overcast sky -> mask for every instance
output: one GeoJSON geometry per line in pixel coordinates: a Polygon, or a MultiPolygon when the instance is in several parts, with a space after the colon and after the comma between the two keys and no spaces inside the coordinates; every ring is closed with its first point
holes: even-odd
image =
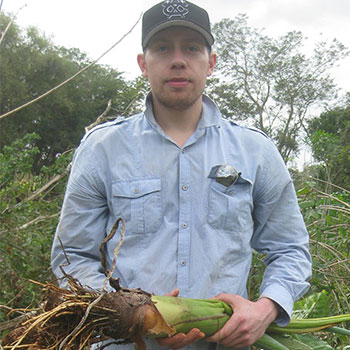
{"type": "MultiPolygon", "coordinates": [[[[142,12],[158,2],[157,0],[61,0],[3,0],[2,11],[16,13],[22,6],[27,5],[17,15],[17,23],[23,27],[34,25],[51,37],[56,44],[62,45],[68,48],[77,47],[88,54],[91,59],[96,59],[128,31],[138,20],[142,12]]],[[[299,30],[307,37],[310,45],[320,38],[331,40],[336,38],[350,48],[350,0],[194,0],[196,4],[205,8],[209,13],[212,23],[217,22],[224,18],[233,18],[240,13],[246,13],[249,18],[249,26],[257,28],[265,28],[265,33],[271,36],[280,36],[291,30],[299,30]]],[[[126,73],[125,77],[132,78],[139,74],[136,58],[137,53],[141,51],[140,39],[141,35],[141,23],[139,23],[132,33],[119,45],[112,50],[100,63],[104,63],[126,73]]],[[[338,85],[347,91],[350,91],[350,58],[342,61],[334,73],[338,85]]]]}

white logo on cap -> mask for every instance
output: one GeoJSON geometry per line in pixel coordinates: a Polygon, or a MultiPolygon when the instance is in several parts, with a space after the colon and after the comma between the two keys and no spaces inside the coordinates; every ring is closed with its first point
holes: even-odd
{"type": "Polygon", "coordinates": [[[189,13],[187,1],[183,0],[168,0],[164,2],[163,7],[163,14],[169,18],[167,19],[171,19],[173,17],[183,17],[183,18],[189,13]]]}

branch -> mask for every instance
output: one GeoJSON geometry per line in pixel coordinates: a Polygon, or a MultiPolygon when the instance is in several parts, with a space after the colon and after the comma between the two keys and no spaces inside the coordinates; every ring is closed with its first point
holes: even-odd
{"type": "Polygon", "coordinates": [[[345,258],[345,259],[338,261],[332,263],[326,266],[319,269],[319,271],[323,271],[331,268],[340,264],[345,264],[346,262],[346,266],[350,260],[349,258],[345,258]]]}
{"type": "MultiPolygon", "coordinates": [[[[310,240],[310,244],[314,244],[315,246],[319,246],[323,248],[329,252],[339,261],[349,259],[346,257],[340,252],[335,248],[328,244],[320,241],[319,240],[315,240],[311,238],[310,240]]],[[[348,264],[343,264],[343,268],[350,272],[350,269],[348,264]]]]}
{"type": "Polygon", "coordinates": [[[103,289],[106,293],[107,289],[107,282],[110,282],[111,286],[117,290],[121,287],[119,287],[118,279],[112,278],[116,265],[116,262],[119,251],[124,241],[125,233],[125,222],[123,218],[118,218],[107,237],[103,240],[101,244],[99,249],[101,256],[101,264],[104,270],[104,275],[105,273],[106,278],[104,282],[103,289]],[[105,254],[104,247],[108,241],[109,241],[114,237],[117,230],[121,221],[122,225],[120,236],[121,234],[120,240],[118,244],[114,250],[114,255],[111,268],[109,271],[107,265],[107,260],[105,254]]]}
{"type": "Polygon", "coordinates": [[[52,215],[46,216],[44,216],[42,215],[32,220],[16,229],[16,231],[22,230],[28,228],[28,227],[37,223],[41,221],[48,220],[46,219],[51,219],[59,216],[60,214],[60,212],[57,213],[52,215]]]}
{"type": "Polygon", "coordinates": [[[111,98],[108,102],[107,106],[105,110],[93,123],[86,127],[85,128],[85,133],[86,133],[94,127],[100,124],[104,119],[109,112],[111,108],[112,103],[111,98]]]}
{"type": "Polygon", "coordinates": [[[327,181],[322,180],[311,176],[308,177],[312,180],[318,181],[327,185],[327,186],[331,186],[345,192],[350,194],[350,191],[347,190],[341,187],[331,183],[327,181]]]}
{"type": "Polygon", "coordinates": [[[348,209],[337,206],[327,205],[320,205],[319,208],[322,209],[338,211],[344,213],[348,215],[350,215],[350,210],[348,209]]]}
{"type": "Polygon", "coordinates": [[[37,314],[37,311],[31,311],[11,320],[0,323],[0,332],[6,330],[11,329],[15,327],[24,321],[28,319],[37,314]]]}
{"type": "MultiPolygon", "coordinates": [[[[107,118],[106,117],[112,108],[112,100],[110,99],[107,104],[107,106],[104,112],[91,124],[89,126],[85,127],[85,133],[86,133],[96,126],[100,124],[105,120],[112,119],[111,117],[107,118]]],[[[139,98],[140,94],[140,93],[134,97],[121,114],[122,116],[127,115],[127,114],[129,110],[135,102],[139,98]]],[[[114,116],[113,120],[115,118],[114,116]]]]}
{"type": "MultiPolygon", "coordinates": [[[[317,189],[314,189],[315,192],[320,194],[321,195],[323,196],[321,197],[325,197],[329,199],[334,200],[340,203],[346,207],[349,208],[349,209],[346,210],[348,210],[350,209],[350,205],[349,203],[345,202],[338,198],[330,194],[324,192],[317,189]]],[[[340,206],[339,208],[341,208],[340,206]]]]}
{"type": "MultiPolygon", "coordinates": [[[[39,196],[44,192],[48,190],[51,186],[58,182],[63,178],[69,174],[72,163],[69,163],[65,170],[60,174],[55,176],[47,183],[38,190],[31,194],[31,195],[15,205],[11,207],[7,206],[1,213],[2,214],[6,213],[8,210],[15,209],[21,206],[22,204],[35,199],[39,196]]],[[[22,229],[20,227],[18,230],[22,229]]],[[[1,230],[0,233],[2,233],[1,230]]]]}
{"type": "Polygon", "coordinates": [[[108,53],[116,46],[127,36],[131,33],[141,19],[141,14],[139,18],[137,21],[127,33],[123,35],[121,39],[120,39],[98,58],[82,69],[69,78],[64,81],[55,87],[49,90],[43,94],[32,100],[0,116],[0,120],[16,112],[17,112],[34,103],[45,97],[66,84],[85,71],[95,64],[108,53]]]}
{"type": "Polygon", "coordinates": [[[65,170],[61,174],[54,176],[51,180],[38,190],[33,193],[28,197],[19,203],[14,206],[14,209],[18,207],[22,204],[28,201],[36,199],[39,196],[54,184],[58,182],[68,174],[70,170],[72,163],[69,163],[65,170]]]}
{"type": "Polygon", "coordinates": [[[123,112],[122,115],[127,115],[129,110],[135,102],[135,100],[136,102],[142,93],[141,91],[141,93],[139,92],[131,101],[127,106],[123,112]]]}
{"type": "MultiPolygon", "coordinates": [[[[27,6],[28,5],[25,5],[20,8],[9,22],[5,29],[4,30],[1,34],[0,41],[0,47],[1,45],[3,40],[7,32],[14,21],[18,14],[23,8],[27,6]]],[[[3,2],[4,1],[1,1],[0,6],[0,11],[3,3],[3,2]]]]}

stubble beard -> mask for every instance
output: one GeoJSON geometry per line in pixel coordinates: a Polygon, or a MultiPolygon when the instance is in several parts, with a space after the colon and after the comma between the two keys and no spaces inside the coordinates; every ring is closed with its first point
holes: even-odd
{"type": "Polygon", "coordinates": [[[184,111],[188,109],[194,105],[198,100],[202,96],[203,90],[197,92],[193,91],[187,94],[183,93],[176,95],[176,93],[168,93],[164,90],[157,93],[152,92],[153,95],[158,101],[162,106],[168,109],[178,111],[184,111]]]}

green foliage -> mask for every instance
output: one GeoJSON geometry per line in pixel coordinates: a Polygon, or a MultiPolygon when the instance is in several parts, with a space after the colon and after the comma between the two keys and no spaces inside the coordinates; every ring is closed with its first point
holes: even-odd
{"type": "MultiPolygon", "coordinates": [[[[306,297],[295,303],[293,318],[311,318],[350,313],[350,220],[350,192],[319,180],[309,178],[297,192],[300,206],[310,237],[310,248],[313,260],[313,276],[311,282],[311,289],[306,297]]],[[[324,332],[320,332],[317,336],[311,335],[288,336],[282,343],[286,345],[289,341],[293,350],[301,346],[298,342],[305,343],[313,349],[335,349],[342,350],[344,346],[349,344],[350,340],[349,336],[324,332]]],[[[254,300],[259,297],[259,287],[264,269],[263,256],[254,252],[250,277],[248,283],[249,297],[254,300]]],[[[349,330],[350,323],[343,325],[349,330]]]]}
{"type": "Polygon", "coordinates": [[[308,334],[303,334],[301,335],[275,335],[274,338],[289,349],[296,350],[331,350],[333,349],[330,345],[318,338],[312,335],[308,334]]]}
{"type": "Polygon", "coordinates": [[[350,295],[350,268],[348,262],[350,258],[350,193],[344,190],[328,194],[314,187],[306,187],[298,192],[300,204],[309,233],[314,262],[314,275],[312,283],[314,290],[326,290],[329,294],[332,300],[331,309],[340,313],[347,313],[350,309],[350,305],[348,300],[350,295]]]}
{"type": "Polygon", "coordinates": [[[254,250],[253,249],[252,261],[250,273],[247,285],[248,297],[251,300],[257,300],[260,294],[260,287],[263,277],[263,271],[265,270],[264,259],[264,255],[258,253],[254,250]]]}
{"type": "MultiPolygon", "coordinates": [[[[328,293],[324,290],[318,293],[312,294],[302,299],[295,303],[292,315],[293,318],[305,319],[306,318],[322,318],[331,315],[331,309],[330,309],[328,293]]],[[[346,329],[335,327],[331,327],[330,331],[326,330],[320,333],[318,338],[311,334],[299,334],[292,337],[297,341],[306,344],[312,349],[324,350],[337,348],[337,345],[341,346],[340,349],[342,349],[342,345],[347,344],[349,339],[349,331],[346,329]],[[334,331],[337,335],[330,334],[334,331]],[[347,336],[340,334],[344,332],[347,336]],[[332,343],[332,346],[328,345],[332,343]]]]}
{"type": "Polygon", "coordinates": [[[16,140],[11,146],[4,146],[2,152],[0,155],[0,188],[6,187],[13,182],[15,178],[19,179],[32,170],[35,156],[39,153],[39,149],[35,145],[36,140],[40,139],[39,135],[34,133],[26,135],[23,139],[16,140]]]}
{"type": "MultiPolygon", "coordinates": [[[[53,236],[61,208],[65,186],[65,176],[53,185],[36,197],[31,196],[39,190],[54,176],[64,173],[72,157],[72,151],[59,156],[51,167],[46,167],[37,175],[33,175],[33,166],[38,149],[32,146],[39,136],[35,134],[30,134],[19,140],[15,140],[12,144],[5,147],[0,155],[0,177],[1,181],[0,200],[1,205],[0,212],[0,305],[5,305],[11,308],[24,308],[38,305],[40,294],[38,289],[29,279],[44,282],[53,278],[50,269],[50,252],[53,236]]],[[[0,320],[6,316],[0,313],[0,320]]]]}
{"type": "Polygon", "coordinates": [[[292,317],[297,319],[314,318],[324,317],[329,316],[331,311],[330,309],[326,291],[324,290],[318,293],[312,294],[296,302],[294,306],[293,311],[292,317]]]}
{"type": "Polygon", "coordinates": [[[350,179],[350,107],[339,107],[322,114],[318,117],[311,120],[308,127],[309,137],[309,143],[311,147],[314,158],[319,162],[318,174],[321,179],[331,182],[336,185],[349,189],[350,179]]]}
{"type": "Polygon", "coordinates": [[[349,51],[338,41],[316,43],[313,54],[308,57],[303,53],[303,46],[305,39],[301,32],[290,32],[277,38],[267,36],[262,31],[248,26],[248,19],[246,15],[239,15],[232,19],[224,19],[213,26],[218,54],[218,79],[212,79],[208,90],[218,103],[228,118],[234,117],[235,120],[242,120],[253,125],[266,132],[276,143],[285,161],[289,160],[292,156],[298,152],[301,134],[311,106],[324,104],[335,98],[337,90],[329,71],[337,62],[348,55],[349,51]]]}
{"type": "MultiPolygon", "coordinates": [[[[39,171],[42,165],[48,165],[54,163],[56,154],[77,146],[84,133],[84,128],[94,122],[99,115],[106,110],[108,100],[112,101],[112,115],[134,112],[136,104],[143,99],[147,88],[145,82],[140,79],[130,82],[125,80],[120,72],[110,67],[95,64],[65,85],[39,101],[5,118],[0,120],[0,151],[14,139],[35,132],[41,137],[35,141],[35,146],[40,150],[35,160],[35,171],[39,171]]],[[[91,63],[90,59],[77,48],[68,49],[56,45],[36,28],[30,26],[25,32],[13,23],[8,31],[0,48],[0,77],[1,81],[0,100],[0,114],[4,114],[53,88],[91,63]]],[[[2,13],[0,17],[0,32],[4,29],[9,21],[9,17],[2,13]]]]}
{"type": "Polygon", "coordinates": [[[256,343],[257,349],[272,350],[298,350],[315,350],[342,349],[342,344],[347,344],[348,336],[350,336],[350,330],[338,326],[334,328],[333,324],[339,324],[340,319],[345,320],[350,320],[350,314],[329,316],[329,306],[326,292],[322,292],[310,295],[295,303],[291,321],[289,325],[285,327],[279,327],[275,325],[270,325],[267,331],[269,336],[266,340],[262,338],[256,343]],[[315,331],[319,326],[325,326],[324,330],[315,331]],[[328,337],[332,332],[338,336],[332,338],[328,337]]]}
{"type": "MultiPolygon", "coordinates": [[[[350,192],[320,181],[315,180],[307,182],[306,186],[298,191],[298,196],[300,205],[310,236],[310,247],[313,258],[313,277],[311,283],[311,292],[322,293],[315,296],[318,296],[319,307],[310,315],[318,315],[322,316],[349,313],[350,307],[350,267],[349,263],[350,259],[350,192]]],[[[349,342],[349,337],[338,335],[333,335],[327,334],[322,337],[336,349],[342,349],[342,345],[347,345],[349,342]]],[[[316,300],[308,299],[308,305],[304,305],[306,310],[311,309],[316,300]]]]}

